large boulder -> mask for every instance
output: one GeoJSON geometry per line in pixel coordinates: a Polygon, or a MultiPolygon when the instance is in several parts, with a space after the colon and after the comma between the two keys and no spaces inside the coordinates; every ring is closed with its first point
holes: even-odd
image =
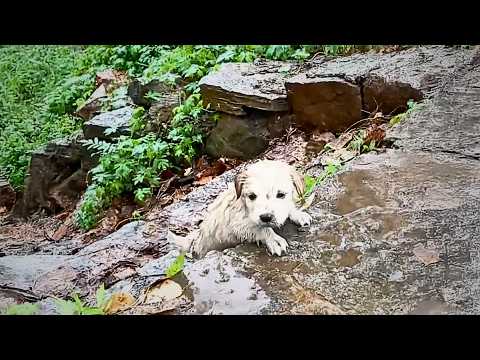
{"type": "Polygon", "coordinates": [[[362,104],[361,87],[337,77],[331,77],[319,79],[307,77],[305,74],[301,74],[288,80],[287,85],[288,98],[290,105],[294,112],[296,122],[301,126],[317,128],[320,131],[331,131],[340,132],[346,130],[348,127],[362,118],[362,104]]]}
{"type": "Polygon", "coordinates": [[[221,65],[219,69],[202,78],[199,83],[204,104],[210,104],[211,109],[238,116],[247,115],[248,108],[253,109],[276,112],[282,112],[288,110],[287,98],[283,78],[287,72],[295,68],[292,63],[270,62],[244,63],[226,63],[221,65]]]}
{"type": "Polygon", "coordinates": [[[33,153],[25,185],[25,191],[13,209],[13,215],[24,217],[39,209],[43,209],[49,212],[55,212],[64,209],[73,207],[82,192],[86,187],[86,175],[96,162],[82,144],[83,137],[81,133],[75,133],[71,137],[51,142],[33,153]]]}
{"type": "Polygon", "coordinates": [[[237,116],[226,114],[221,114],[218,120],[217,126],[212,130],[206,142],[206,151],[210,156],[217,157],[223,157],[245,159],[250,159],[255,157],[266,149],[271,139],[281,136],[290,125],[290,117],[286,113],[264,112],[257,111],[252,113],[248,116],[237,116]]]}
{"type": "Polygon", "coordinates": [[[341,131],[371,113],[379,111],[385,114],[394,114],[404,112],[407,108],[407,102],[411,99],[417,102],[429,96],[440,83],[441,78],[450,73],[469,56],[471,50],[461,50],[440,46],[424,46],[389,54],[378,54],[374,53],[360,54],[328,61],[324,59],[313,62],[293,76],[287,79],[285,83],[291,108],[296,117],[297,123],[335,132],[341,131]]]}
{"type": "Polygon", "coordinates": [[[389,54],[369,53],[334,59],[321,58],[302,65],[298,64],[270,61],[258,61],[252,64],[238,63],[230,63],[222,64],[219,69],[202,78],[199,84],[205,105],[209,104],[211,109],[234,117],[223,117],[207,143],[207,150],[211,155],[229,154],[236,157],[249,158],[258,150],[264,148],[264,127],[256,125],[263,117],[255,111],[280,112],[291,112],[297,125],[303,127],[314,128],[319,131],[342,132],[376,110],[390,115],[406,111],[408,100],[419,101],[430,95],[439,84],[442,77],[454,71],[455,67],[468,57],[469,50],[462,50],[440,46],[425,46],[389,54]],[[248,139],[248,145],[242,148],[239,144],[240,139],[244,140],[248,139]],[[244,148],[252,147],[252,151],[244,153],[244,148]],[[250,123],[253,119],[258,122],[250,123]]]}

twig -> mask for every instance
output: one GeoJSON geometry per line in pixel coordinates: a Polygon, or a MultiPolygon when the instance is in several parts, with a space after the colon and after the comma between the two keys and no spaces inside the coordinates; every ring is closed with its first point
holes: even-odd
{"type": "Polygon", "coordinates": [[[297,130],[297,128],[292,128],[292,126],[290,126],[288,130],[287,130],[285,143],[288,144],[289,141],[292,134],[293,135],[297,130]]]}
{"type": "Polygon", "coordinates": [[[133,220],[136,220],[132,217],[130,217],[125,219],[124,219],[118,222],[117,223],[114,228],[115,231],[118,230],[119,227],[133,220]]]}
{"type": "Polygon", "coordinates": [[[366,122],[372,119],[372,118],[368,117],[370,118],[365,118],[358,121],[353,124],[346,129],[342,134],[344,134],[350,132],[350,130],[352,130],[354,126],[360,123],[365,122],[366,122]]]}

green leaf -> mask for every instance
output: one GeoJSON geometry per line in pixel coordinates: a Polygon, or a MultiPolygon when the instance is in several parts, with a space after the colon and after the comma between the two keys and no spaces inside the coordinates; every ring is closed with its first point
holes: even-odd
{"type": "Polygon", "coordinates": [[[147,198],[151,197],[152,193],[152,192],[151,188],[140,188],[135,191],[135,200],[141,203],[143,203],[147,198]]]}
{"type": "Polygon", "coordinates": [[[166,276],[170,278],[174,276],[178,273],[183,270],[185,259],[185,254],[181,253],[169,267],[167,268],[166,272],[166,276]]]}

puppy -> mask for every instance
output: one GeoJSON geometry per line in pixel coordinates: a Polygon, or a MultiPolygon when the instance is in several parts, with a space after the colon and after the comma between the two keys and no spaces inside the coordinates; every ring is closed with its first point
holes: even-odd
{"type": "Polygon", "coordinates": [[[209,207],[200,228],[191,245],[192,254],[196,257],[202,257],[211,250],[221,250],[235,246],[245,242],[252,242],[265,245],[271,254],[280,256],[287,251],[288,244],[286,240],[274,232],[273,228],[280,228],[288,218],[299,226],[308,226],[311,222],[311,216],[297,208],[296,203],[305,190],[303,179],[291,166],[279,161],[264,160],[250,165],[247,170],[237,176],[234,181],[209,207]]]}

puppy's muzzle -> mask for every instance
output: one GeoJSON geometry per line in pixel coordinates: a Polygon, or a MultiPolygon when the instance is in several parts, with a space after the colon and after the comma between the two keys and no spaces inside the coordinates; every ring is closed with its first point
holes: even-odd
{"type": "Polygon", "coordinates": [[[273,214],[266,213],[259,216],[260,220],[260,225],[263,227],[276,227],[277,225],[277,223],[273,214]]]}
{"type": "Polygon", "coordinates": [[[262,223],[267,224],[271,224],[273,220],[274,219],[273,214],[265,213],[267,214],[262,214],[259,216],[262,223]]]}

